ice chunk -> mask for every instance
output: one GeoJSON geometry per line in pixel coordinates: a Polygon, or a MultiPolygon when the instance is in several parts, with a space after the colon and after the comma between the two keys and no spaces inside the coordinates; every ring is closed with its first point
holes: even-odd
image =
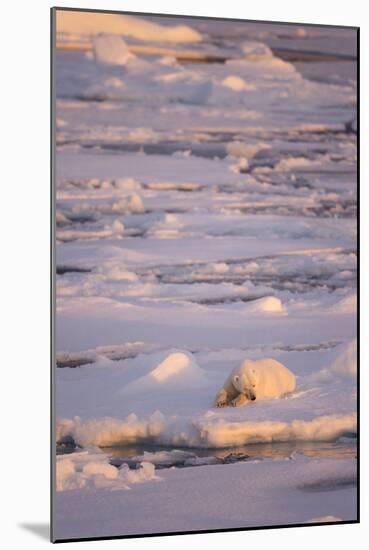
{"type": "Polygon", "coordinates": [[[192,452],[175,449],[173,450],[165,451],[149,452],[145,451],[143,455],[131,458],[135,462],[141,462],[150,463],[154,465],[161,466],[169,466],[180,465],[184,464],[187,460],[191,459],[196,458],[196,455],[192,452]]]}
{"type": "Polygon", "coordinates": [[[217,273],[226,273],[229,271],[229,267],[226,263],[222,262],[218,262],[213,264],[213,270],[217,273]]]}
{"type": "Polygon", "coordinates": [[[131,60],[135,58],[135,57],[129,50],[126,44],[122,38],[116,35],[100,34],[93,38],[93,44],[95,59],[98,63],[113,65],[126,65],[131,60]]]}
{"type": "Polygon", "coordinates": [[[148,462],[141,462],[141,467],[135,470],[130,470],[127,464],[123,464],[120,469],[119,474],[119,478],[131,484],[158,479],[155,473],[155,464],[148,462]]]}
{"type": "Polygon", "coordinates": [[[226,147],[228,153],[232,156],[237,158],[241,158],[252,159],[258,152],[262,150],[268,149],[271,147],[264,143],[256,143],[252,144],[239,141],[233,141],[228,143],[226,147]]]}
{"type": "Polygon", "coordinates": [[[118,476],[118,469],[111,465],[106,463],[93,462],[89,462],[83,466],[83,473],[88,477],[98,476],[102,476],[108,479],[116,479],[118,476]]]}
{"type": "Polygon", "coordinates": [[[303,157],[292,157],[290,158],[285,158],[279,161],[274,168],[276,172],[277,171],[285,171],[311,168],[315,165],[319,165],[319,161],[315,160],[311,160],[307,158],[303,157]]]}
{"type": "Polygon", "coordinates": [[[121,268],[117,266],[114,266],[107,274],[107,279],[110,281],[128,281],[135,282],[138,280],[138,276],[133,271],[129,271],[121,268]]]}
{"type": "Polygon", "coordinates": [[[141,197],[137,194],[134,194],[129,197],[128,203],[130,212],[135,213],[144,213],[145,210],[143,202],[141,197]]]}
{"type": "Polygon", "coordinates": [[[128,465],[123,465],[119,470],[114,466],[110,464],[108,455],[93,447],[84,451],[67,455],[60,455],[57,457],[56,472],[56,488],[58,492],[66,491],[84,488],[101,488],[113,490],[122,489],[128,489],[130,484],[138,483],[151,480],[156,479],[154,464],[143,461],[137,470],[129,470],[128,465]]]}
{"type": "Polygon", "coordinates": [[[57,462],[56,477],[56,490],[59,491],[69,490],[83,487],[84,483],[84,479],[82,483],[82,481],[76,473],[74,463],[69,459],[65,459],[57,462]]]}
{"type": "Polygon", "coordinates": [[[128,212],[135,213],[143,213],[145,210],[143,202],[139,194],[133,193],[133,194],[122,198],[116,202],[110,207],[105,208],[106,212],[109,213],[109,211],[116,213],[124,213],[128,212]]]}
{"type": "Polygon", "coordinates": [[[116,219],[113,223],[112,226],[112,230],[114,234],[118,235],[122,235],[124,232],[124,225],[120,220],[116,219]]]}

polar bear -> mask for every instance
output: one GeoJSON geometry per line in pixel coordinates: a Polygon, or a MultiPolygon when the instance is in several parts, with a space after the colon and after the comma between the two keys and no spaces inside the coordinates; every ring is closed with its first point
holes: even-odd
{"type": "Polygon", "coordinates": [[[257,360],[245,360],[231,372],[220,391],[218,392],[215,403],[217,407],[232,406],[238,407],[255,400],[276,398],[295,390],[296,384],[295,375],[281,363],[271,358],[257,360]]]}

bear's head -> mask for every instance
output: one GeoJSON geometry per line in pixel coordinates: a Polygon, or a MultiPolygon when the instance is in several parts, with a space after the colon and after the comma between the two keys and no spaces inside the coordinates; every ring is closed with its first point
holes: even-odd
{"type": "Polygon", "coordinates": [[[242,362],[242,364],[233,371],[232,376],[232,383],[238,392],[245,395],[250,401],[254,401],[256,398],[257,376],[257,372],[254,365],[253,361],[246,360],[242,362]]]}

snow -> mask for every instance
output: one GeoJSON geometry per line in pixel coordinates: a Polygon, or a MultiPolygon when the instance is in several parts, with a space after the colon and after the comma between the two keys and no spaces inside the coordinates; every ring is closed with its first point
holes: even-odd
{"type": "Polygon", "coordinates": [[[123,420],[106,417],[98,420],[82,421],[77,417],[67,422],[59,421],[58,432],[59,439],[70,434],[81,446],[94,445],[102,447],[109,447],[137,443],[143,444],[152,443],[162,445],[198,448],[211,448],[236,447],[251,444],[260,443],[300,441],[334,441],[347,434],[355,434],[357,421],[356,414],[316,416],[310,420],[295,419],[290,421],[259,420],[253,421],[244,420],[240,421],[235,420],[227,421],[227,415],[223,419],[210,414],[197,419],[193,419],[187,424],[177,416],[166,417],[158,411],[147,418],[138,418],[133,412],[123,420]]]}
{"type": "MultiPolygon", "coordinates": [[[[297,386],[295,392],[281,399],[257,402],[240,409],[213,409],[213,401],[216,393],[225,380],[221,364],[235,363],[226,359],[228,354],[219,354],[224,359],[215,361],[213,368],[203,371],[190,353],[159,351],[154,353],[138,354],[134,359],[110,360],[81,367],[76,375],[74,369],[64,369],[58,374],[57,403],[59,414],[68,411],[68,416],[59,418],[57,424],[57,439],[70,435],[79,445],[114,446],[129,443],[155,443],[161,445],[192,447],[214,447],[237,446],[258,442],[307,440],[312,441],[331,441],[356,432],[355,391],[355,378],[347,379],[341,372],[343,363],[349,372],[353,372],[354,343],[347,348],[341,346],[335,353],[333,361],[316,375],[311,375],[311,367],[306,368],[305,374],[298,369],[294,359],[287,364],[297,375],[297,386]],[[88,395],[82,400],[82,390],[88,384],[88,395]],[[326,386],[327,370],[329,374],[330,386],[326,386]],[[96,410],[100,411],[101,418],[94,418],[96,410]],[[138,403],[142,413],[136,414],[138,403]]],[[[314,367],[314,353],[312,352],[311,366],[314,367]]],[[[324,353],[331,358],[332,350],[324,353]]],[[[318,358],[323,352],[315,352],[318,358]]],[[[292,352],[283,352],[287,357],[292,352]]]]}
{"type": "Polygon", "coordinates": [[[200,530],[308,523],[315,517],[323,521],[332,521],[332,516],[345,520],[356,519],[356,499],[354,487],[356,470],[351,460],[314,459],[296,457],[291,460],[268,460],[224,465],[213,465],[182,469],[169,469],[160,471],[161,482],[148,482],[135,485],[131,491],[109,491],[100,489],[93,492],[67,491],[57,493],[56,502],[58,513],[56,524],[56,538],[68,538],[200,530]],[[153,512],[161,509],[160,515],[153,512]]]}
{"type": "Polygon", "coordinates": [[[63,11],[62,9],[57,11],[57,32],[63,34],[91,36],[104,32],[135,38],[145,41],[170,42],[178,43],[187,42],[197,42],[201,40],[201,34],[185,25],[177,25],[170,27],[160,25],[142,18],[126,15],[93,12],[63,11]]]}
{"type": "Polygon", "coordinates": [[[57,457],[56,536],[61,537],[97,536],[342,520],[355,519],[357,400],[356,373],[357,256],[356,125],[356,82],[344,75],[330,76],[342,69],[339,63],[308,62],[292,64],[275,56],[274,46],[312,52],[314,44],[333,53],[352,43],[351,31],[244,23],[233,33],[234,23],[202,21],[200,34],[196,20],[167,19],[59,11],[57,43],[68,41],[71,49],[56,51],[57,102],[56,167],[57,308],[56,321],[56,430],[59,449],[75,451],[57,457]],[[297,377],[295,391],[275,399],[256,400],[244,407],[214,408],[214,398],[230,372],[245,359],[255,361],[268,358],[281,362],[297,377]],[[73,47],[77,41],[93,48],[88,54],[73,47]],[[227,60],[223,63],[205,62],[215,56],[227,60]],[[233,464],[223,458],[231,455],[240,462],[233,464]]]}

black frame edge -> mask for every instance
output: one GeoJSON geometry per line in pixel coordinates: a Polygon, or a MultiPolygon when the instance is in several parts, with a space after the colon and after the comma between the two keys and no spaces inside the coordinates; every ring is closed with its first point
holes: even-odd
{"type": "Polygon", "coordinates": [[[357,323],[356,327],[357,331],[357,414],[357,497],[357,520],[360,524],[360,514],[361,510],[360,497],[361,493],[360,488],[361,445],[360,442],[360,381],[360,260],[360,175],[360,90],[360,26],[357,29],[357,95],[356,99],[357,125],[357,206],[358,204],[357,213],[357,323]]]}
{"type": "Polygon", "coordinates": [[[55,196],[56,190],[55,177],[56,165],[55,161],[56,153],[55,141],[56,137],[56,116],[55,101],[56,95],[55,82],[56,70],[55,63],[56,41],[56,8],[51,8],[50,11],[50,201],[51,205],[50,220],[50,302],[51,306],[50,317],[50,419],[50,542],[55,542],[54,529],[55,531],[55,474],[56,467],[55,444],[55,345],[55,322],[56,318],[55,307],[55,290],[56,274],[55,270],[56,266],[55,257],[56,250],[55,233],[55,217],[56,203],[55,196]]]}

